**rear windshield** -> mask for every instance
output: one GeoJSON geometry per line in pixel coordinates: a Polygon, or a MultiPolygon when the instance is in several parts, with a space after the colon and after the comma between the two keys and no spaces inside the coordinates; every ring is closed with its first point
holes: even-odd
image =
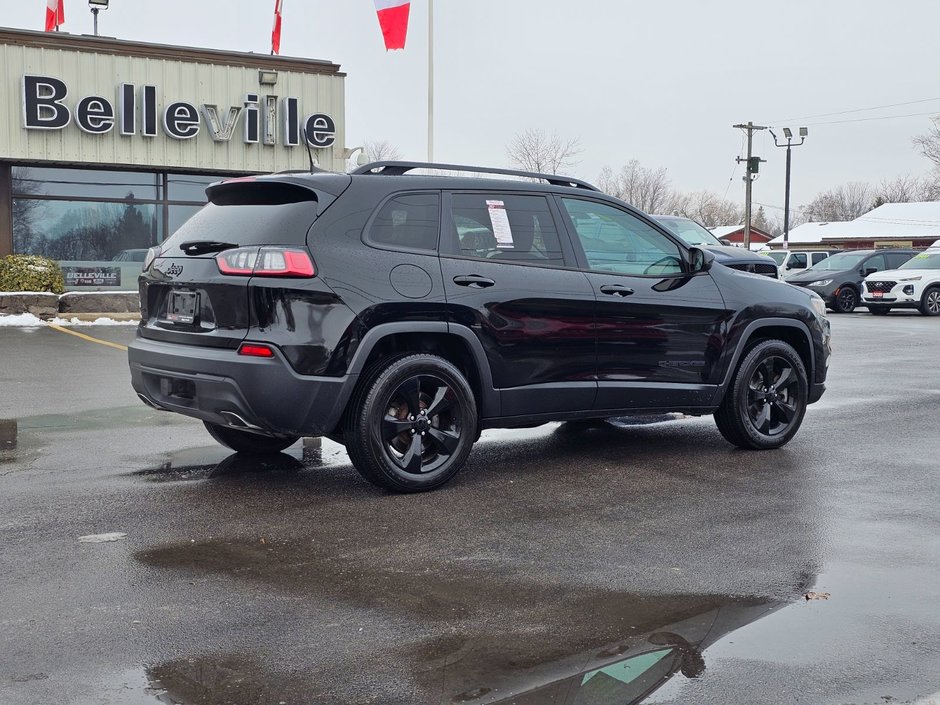
{"type": "Polygon", "coordinates": [[[228,243],[235,246],[270,245],[305,245],[307,233],[317,216],[317,201],[304,201],[274,205],[217,205],[210,203],[193,216],[162,245],[162,256],[187,256],[180,249],[181,245],[197,242],[213,242],[228,243]]]}

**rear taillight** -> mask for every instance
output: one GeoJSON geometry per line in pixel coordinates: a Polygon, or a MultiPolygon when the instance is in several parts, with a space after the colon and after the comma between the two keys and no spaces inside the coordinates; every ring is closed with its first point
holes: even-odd
{"type": "Polygon", "coordinates": [[[148,271],[150,267],[153,263],[156,258],[160,255],[161,251],[161,247],[156,246],[148,249],[146,254],[142,268],[144,272],[148,271]]]}
{"type": "Polygon", "coordinates": [[[253,343],[242,343],[238,350],[238,355],[265,358],[274,358],[274,353],[272,348],[266,345],[253,343]]]}
{"type": "Polygon", "coordinates": [[[308,252],[298,248],[262,247],[260,248],[239,248],[224,251],[215,257],[220,272],[225,275],[240,276],[295,277],[309,278],[315,276],[315,268],[308,252]]]}

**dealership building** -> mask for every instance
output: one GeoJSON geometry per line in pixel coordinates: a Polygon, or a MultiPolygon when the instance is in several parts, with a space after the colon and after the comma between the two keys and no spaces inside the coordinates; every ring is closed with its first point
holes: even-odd
{"type": "Polygon", "coordinates": [[[345,170],[344,78],[338,65],[324,61],[122,41],[109,38],[0,29],[0,120],[0,254],[38,254],[60,262],[68,290],[134,289],[144,250],[165,240],[205,203],[205,185],[225,177],[310,168],[308,151],[321,168],[345,170]]]}

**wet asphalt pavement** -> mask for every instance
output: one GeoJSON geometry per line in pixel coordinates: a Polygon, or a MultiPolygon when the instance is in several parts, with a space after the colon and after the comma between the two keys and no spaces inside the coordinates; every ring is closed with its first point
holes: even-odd
{"type": "MultiPolygon", "coordinates": [[[[486,431],[464,471],[441,491],[409,497],[386,494],[358,477],[340,445],[296,446],[271,461],[244,460],[213,444],[199,422],[147,409],[133,395],[123,353],[48,329],[0,329],[0,418],[17,420],[16,445],[9,448],[10,423],[0,427],[0,704],[68,704],[549,703],[566,704],[661,703],[906,703],[940,691],[940,433],[940,374],[935,361],[940,321],[902,313],[878,319],[862,311],[832,318],[835,348],[827,395],[809,411],[799,436],[781,451],[749,454],[725,444],[709,418],[583,428],[554,424],[526,431],[486,431]],[[85,544],[79,536],[124,532],[122,540],[85,544]],[[807,601],[810,590],[830,598],[807,601]]],[[[123,344],[134,336],[131,327],[93,327],[80,331],[123,344]]]]}

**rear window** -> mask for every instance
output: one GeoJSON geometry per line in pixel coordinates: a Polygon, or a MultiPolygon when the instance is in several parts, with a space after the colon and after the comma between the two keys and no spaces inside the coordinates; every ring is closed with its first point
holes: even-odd
{"type": "Polygon", "coordinates": [[[208,204],[194,215],[164,243],[162,250],[163,256],[187,256],[179,249],[182,244],[203,241],[229,243],[236,246],[271,245],[305,245],[307,233],[317,217],[317,202],[313,200],[273,205],[224,205],[208,204]]]}

